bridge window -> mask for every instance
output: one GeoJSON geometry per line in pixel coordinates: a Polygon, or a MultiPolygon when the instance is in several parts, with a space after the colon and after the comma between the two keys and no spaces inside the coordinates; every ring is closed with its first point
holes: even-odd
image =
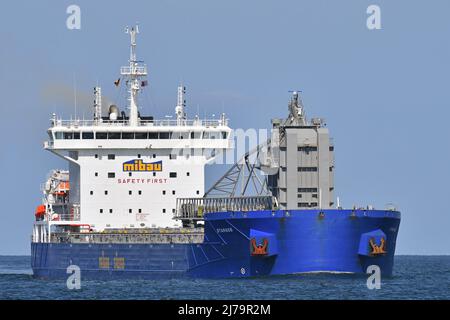
{"type": "Polygon", "coordinates": [[[57,140],[62,139],[63,139],[63,133],[61,132],[55,132],[55,139],[59,139],[57,140]]]}
{"type": "Polygon", "coordinates": [[[96,135],[96,139],[107,139],[107,133],[105,132],[97,132],[96,135]]]}
{"type": "Polygon", "coordinates": [[[108,154],[108,160],[114,160],[115,158],[115,154],[108,154]]]}
{"type": "Polygon", "coordinates": [[[201,139],[202,135],[202,132],[191,132],[191,139],[201,139]]]}
{"type": "Polygon", "coordinates": [[[227,139],[227,132],[222,132],[222,139],[227,139]]]}
{"type": "Polygon", "coordinates": [[[109,132],[108,135],[108,139],[121,139],[121,133],[119,132],[109,132]]]}
{"type": "Polygon", "coordinates": [[[146,132],[136,132],[135,135],[135,139],[147,139],[148,135],[148,133],[146,132]]]}
{"type": "Polygon", "coordinates": [[[159,138],[162,139],[170,139],[171,137],[171,132],[160,132],[159,134],[159,138]]]}
{"type": "Polygon", "coordinates": [[[93,139],[94,139],[94,133],[92,132],[83,132],[82,135],[82,139],[86,140],[93,139]]]}
{"type": "Polygon", "coordinates": [[[136,135],[132,132],[123,132],[122,135],[122,139],[134,139],[134,135],[136,135]]]}
{"type": "Polygon", "coordinates": [[[63,133],[64,139],[68,140],[73,139],[73,133],[71,132],[65,132],[63,133]]]}
{"type": "Polygon", "coordinates": [[[73,139],[80,139],[80,132],[74,132],[73,135],[73,139]]]}

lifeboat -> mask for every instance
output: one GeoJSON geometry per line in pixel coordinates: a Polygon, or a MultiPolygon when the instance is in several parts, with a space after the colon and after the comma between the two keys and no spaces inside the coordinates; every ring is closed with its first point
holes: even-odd
{"type": "Polygon", "coordinates": [[[36,219],[40,219],[41,218],[45,215],[46,211],[46,206],[44,205],[40,205],[36,207],[35,215],[36,219]]]}

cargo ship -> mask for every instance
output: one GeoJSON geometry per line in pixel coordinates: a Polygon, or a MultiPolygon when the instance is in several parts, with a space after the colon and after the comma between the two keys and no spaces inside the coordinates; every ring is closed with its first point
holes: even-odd
{"type": "Polygon", "coordinates": [[[146,65],[136,57],[138,26],[126,29],[131,39],[129,64],[120,69],[121,77],[114,83],[127,89],[127,113],[113,104],[103,111],[101,87],[94,87],[93,120],[78,119],[64,120],[53,114],[44,148],[67,162],[69,168],[53,170],[42,187],[43,201],[36,208],[32,234],[31,261],[34,276],[38,278],[68,278],[67,267],[78,266],[82,279],[105,279],[128,278],[148,279],[182,277],[230,278],[284,275],[311,272],[350,273],[365,273],[368,266],[378,265],[383,275],[392,276],[396,241],[401,215],[394,207],[378,210],[370,206],[344,209],[334,200],[334,145],[324,120],[320,118],[307,119],[299,92],[295,90],[288,105],[289,115],[284,119],[272,119],[272,131],[267,140],[246,153],[206,191],[205,184],[205,166],[213,162],[218,155],[233,148],[233,132],[224,113],[217,119],[186,118],[185,87],[179,85],[174,118],[157,119],[140,115],[138,97],[148,86],[146,65]]]}

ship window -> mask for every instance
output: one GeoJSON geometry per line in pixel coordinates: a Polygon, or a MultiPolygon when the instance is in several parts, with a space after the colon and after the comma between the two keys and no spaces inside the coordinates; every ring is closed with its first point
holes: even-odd
{"type": "Polygon", "coordinates": [[[175,213],[175,209],[172,209],[172,213],[175,213]]]}
{"type": "Polygon", "coordinates": [[[73,139],[73,133],[71,132],[64,132],[64,139],[73,139]]]}
{"type": "Polygon", "coordinates": [[[175,191],[174,189],[172,192],[172,193],[174,196],[176,192],[175,191]]]}
{"type": "Polygon", "coordinates": [[[165,195],[166,193],[165,189],[164,191],[163,189],[162,194],[165,195]]]}
{"type": "Polygon", "coordinates": [[[140,189],[138,192],[139,195],[142,195],[142,191],[140,189]]]}
{"type": "Polygon", "coordinates": [[[93,191],[90,191],[90,195],[93,195],[93,191]]]}
{"type": "Polygon", "coordinates": [[[135,135],[135,139],[147,139],[147,132],[136,132],[135,135]]]}
{"type": "Polygon", "coordinates": [[[298,194],[298,198],[302,198],[302,194],[298,194]]]}
{"type": "Polygon", "coordinates": [[[63,133],[61,132],[55,132],[55,139],[63,139],[63,133]]]}
{"type": "Polygon", "coordinates": [[[191,138],[194,139],[201,139],[202,133],[203,132],[191,132],[191,138]]]}
{"type": "Polygon", "coordinates": [[[222,132],[222,139],[227,139],[227,132],[222,132]]]}
{"type": "Polygon", "coordinates": [[[74,132],[73,135],[73,139],[80,139],[80,132],[74,132]]]}
{"type": "Polygon", "coordinates": [[[94,139],[94,133],[92,132],[83,132],[82,135],[82,139],[88,140],[90,139],[94,139]]]}
{"type": "Polygon", "coordinates": [[[312,194],[312,198],[318,198],[318,195],[316,194],[312,194]]]}
{"type": "Polygon", "coordinates": [[[106,195],[108,195],[108,191],[106,189],[104,193],[106,195]]]}
{"type": "Polygon", "coordinates": [[[156,177],[156,172],[153,172],[153,176],[156,177]]]}
{"type": "Polygon", "coordinates": [[[188,139],[189,137],[189,133],[187,132],[176,132],[172,133],[172,138],[175,139],[188,139]]]}
{"type": "Polygon", "coordinates": [[[199,190],[198,191],[197,189],[196,194],[199,195],[199,190]]]}
{"type": "Polygon", "coordinates": [[[159,134],[159,138],[162,139],[170,139],[171,135],[171,132],[160,132],[159,134]]]}
{"type": "Polygon", "coordinates": [[[141,213],[142,213],[142,209],[139,209],[138,212],[141,213]]]}
{"type": "Polygon", "coordinates": [[[97,159],[98,158],[98,154],[96,154],[93,156],[97,159]]]}
{"type": "Polygon", "coordinates": [[[316,167],[298,167],[298,172],[317,172],[318,170],[318,168],[316,167]]]}
{"type": "Polygon", "coordinates": [[[115,154],[108,154],[108,160],[114,160],[115,158],[115,154]]]}
{"type": "Polygon", "coordinates": [[[165,213],[166,213],[166,209],[162,209],[162,212],[165,213]]]}
{"type": "Polygon", "coordinates": [[[105,132],[97,132],[96,135],[96,139],[106,139],[107,137],[107,133],[105,132]]]}
{"type": "Polygon", "coordinates": [[[108,135],[108,139],[121,139],[121,133],[119,132],[109,132],[108,135]]]}
{"type": "Polygon", "coordinates": [[[190,176],[190,172],[187,172],[186,175],[189,176],[190,176]]]}
{"type": "Polygon", "coordinates": [[[129,195],[132,195],[132,191],[130,189],[129,191],[129,195]]]}
{"type": "Polygon", "coordinates": [[[177,159],[177,155],[175,154],[170,154],[169,157],[169,159],[177,159]]]}
{"type": "Polygon", "coordinates": [[[329,171],[332,172],[333,171],[333,167],[329,167],[329,171]]]}
{"type": "Polygon", "coordinates": [[[94,176],[95,174],[95,177],[98,177],[98,172],[95,172],[94,176]]]}
{"type": "Polygon", "coordinates": [[[156,158],[156,154],[153,154],[153,158],[156,158]]]}
{"type": "Polygon", "coordinates": [[[307,153],[313,151],[317,151],[317,147],[313,146],[300,146],[302,147],[298,147],[298,151],[305,152],[307,153]]]}
{"type": "Polygon", "coordinates": [[[129,209],[129,213],[132,213],[132,209],[129,209]]]}
{"type": "Polygon", "coordinates": [[[141,154],[138,154],[137,157],[140,158],[141,158],[141,154]]]}
{"type": "Polygon", "coordinates": [[[172,178],[176,178],[177,177],[177,173],[175,172],[170,172],[169,177],[172,178]]]}
{"type": "Polygon", "coordinates": [[[330,146],[329,149],[329,151],[334,151],[334,146],[330,146]]]}
{"type": "Polygon", "coordinates": [[[109,209],[109,213],[113,213],[113,209],[109,209]]]}
{"type": "Polygon", "coordinates": [[[103,209],[100,209],[100,213],[103,213],[103,209]]]}
{"type": "Polygon", "coordinates": [[[134,133],[132,132],[123,132],[122,135],[122,139],[134,139],[134,133]]]}
{"type": "Polygon", "coordinates": [[[298,188],[298,192],[306,192],[317,193],[318,191],[318,189],[316,188],[298,188]]]}
{"type": "Polygon", "coordinates": [[[156,132],[149,132],[148,137],[148,139],[158,139],[158,133],[156,132]]]}
{"type": "Polygon", "coordinates": [[[128,174],[130,178],[132,176],[132,172],[130,172],[128,174]]]}

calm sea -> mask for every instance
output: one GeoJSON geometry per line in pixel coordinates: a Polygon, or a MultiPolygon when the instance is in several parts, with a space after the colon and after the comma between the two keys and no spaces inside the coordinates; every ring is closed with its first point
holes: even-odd
{"type": "Polygon", "coordinates": [[[81,290],[68,290],[64,280],[41,280],[33,279],[30,267],[30,257],[25,256],[21,257],[0,256],[0,299],[161,299],[450,299],[450,256],[397,256],[395,260],[394,277],[382,280],[381,289],[377,290],[369,290],[366,285],[366,276],[310,274],[255,279],[211,280],[194,280],[188,279],[139,281],[82,281],[81,290]]]}

